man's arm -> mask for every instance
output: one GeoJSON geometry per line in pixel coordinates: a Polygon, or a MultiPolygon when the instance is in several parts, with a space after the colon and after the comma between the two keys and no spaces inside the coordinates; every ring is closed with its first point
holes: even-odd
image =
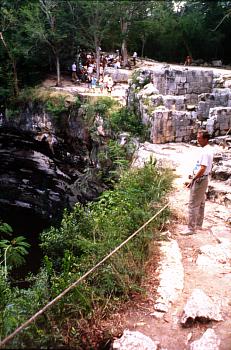
{"type": "Polygon", "coordinates": [[[204,172],[205,174],[206,166],[204,165],[200,165],[200,168],[198,172],[196,172],[198,173],[194,175],[193,179],[194,181],[200,177],[203,176],[204,172]]]}
{"type": "Polygon", "coordinates": [[[203,176],[204,172],[205,174],[206,166],[204,165],[200,165],[200,167],[198,171],[193,177],[191,181],[185,186],[188,188],[190,188],[192,185],[194,181],[195,181],[202,176],[203,176]]]}

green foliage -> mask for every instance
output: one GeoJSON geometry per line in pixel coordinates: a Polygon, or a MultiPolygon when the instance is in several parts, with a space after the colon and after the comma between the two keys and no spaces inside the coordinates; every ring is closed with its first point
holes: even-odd
{"type": "MultiPolygon", "coordinates": [[[[1,294],[0,303],[0,316],[1,314],[2,316],[2,312],[5,308],[8,303],[11,299],[12,292],[9,284],[5,277],[4,269],[0,265],[0,296],[1,294]]],[[[1,316],[0,317],[0,328],[1,326],[1,316]]]]}
{"type": "Polygon", "coordinates": [[[8,224],[1,221],[0,222],[0,233],[3,234],[11,235],[13,232],[13,231],[12,227],[8,224]]]}
{"type": "Polygon", "coordinates": [[[65,104],[65,98],[61,96],[55,99],[49,100],[46,103],[46,110],[50,113],[56,116],[58,116],[62,113],[68,110],[68,108],[65,104]]]}
{"type": "Polygon", "coordinates": [[[98,115],[104,119],[106,121],[114,110],[118,109],[118,102],[113,99],[109,97],[100,97],[96,99],[97,100],[91,98],[85,103],[82,106],[85,112],[85,120],[86,120],[89,127],[92,127],[94,123],[96,116],[98,115]]]}
{"type": "Polygon", "coordinates": [[[25,242],[25,237],[21,236],[19,236],[10,240],[6,239],[4,239],[0,240],[0,259],[3,259],[1,263],[4,263],[5,277],[7,277],[7,270],[23,265],[25,263],[25,259],[24,257],[28,254],[28,250],[26,249],[30,247],[30,243],[25,242]]]}
{"type": "MultiPolygon", "coordinates": [[[[4,267],[5,279],[7,276],[7,270],[12,269],[15,267],[18,267],[25,263],[25,258],[24,258],[28,253],[27,248],[31,247],[29,246],[31,245],[26,242],[25,241],[25,237],[21,236],[16,237],[9,239],[3,238],[6,236],[12,236],[13,232],[13,231],[12,227],[8,224],[1,221],[0,222],[0,231],[1,235],[0,246],[0,264],[1,266],[4,262],[4,267]]],[[[1,268],[2,270],[2,265],[1,268]]]]}
{"type": "MultiPolygon", "coordinates": [[[[122,177],[120,182],[113,191],[107,191],[103,193],[97,202],[88,204],[85,208],[78,204],[70,214],[65,213],[60,229],[53,228],[47,232],[43,233],[41,246],[58,271],[62,271],[62,258],[68,250],[73,256],[72,270],[76,273],[82,273],[92,266],[111,249],[117,245],[136,229],[153,214],[153,210],[157,210],[157,206],[149,205],[152,201],[160,203],[162,198],[171,186],[171,175],[166,171],[159,171],[152,165],[147,165],[143,170],[128,172],[122,177]]],[[[124,271],[126,280],[129,274],[130,256],[135,265],[133,253],[136,250],[135,245],[131,244],[127,253],[121,253],[124,259],[119,258],[111,268],[105,267],[110,270],[110,278],[103,276],[105,273],[97,273],[97,277],[93,278],[92,286],[100,288],[100,293],[106,294],[111,292],[109,286],[113,282],[113,290],[122,292],[123,288],[127,283],[123,282],[123,276],[118,271],[124,271]],[[109,285],[105,285],[105,278],[110,280],[109,285]],[[116,271],[112,273],[116,267],[116,271]]],[[[141,241],[146,248],[146,241],[149,234],[145,234],[141,241]]],[[[144,248],[144,256],[137,255],[135,261],[143,260],[146,252],[144,248]]],[[[138,250],[142,253],[142,243],[138,250]]],[[[163,214],[162,220],[166,219],[163,214]]],[[[136,272],[131,272],[135,276],[136,272]]]]}
{"type": "Polygon", "coordinates": [[[19,237],[16,237],[11,240],[4,239],[0,241],[0,248],[4,250],[5,253],[7,250],[6,258],[7,264],[11,265],[13,267],[18,267],[24,263],[25,261],[24,256],[28,254],[27,248],[31,247],[29,246],[31,245],[26,242],[25,241],[25,237],[21,236],[17,236],[19,237]]]}
{"type": "MultiPolygon", "coordinates": [[[[169,170],[157,169],[156,164],[153,160],[142,169],[135,169],[124,172],[114,190],[105,191],[96,202],[89,203],[85,206],[77,203],[71,213],[65,212],[59,228],[51,228],[41,234],[41,244],[44,254],[44,263],[40,273],[29,278],[30,286],[27,290],[11,288],[0,270],[0,290],[2,297],[0,303],[0,334],[2,339],[35,313],[50,300],[54,298],[90,269],[127,238],[156,213],[164,203],[166,194],[170,190],[173,176],[169,170]]],[[[159,239],[155,232],[164,225],[169,215],[169,210],[164,210],[155,220],[101,266],[91,274],[43,315],[15,337],[8,345],[12,348],[38,348],[48,347],[57,348],[65,344],[62,334],[71,324],[77,324],[77,329],[79,320],[84,317],[86,320],[94,316],[93,308],[108,309],[115,299],[128,297],[131,292],[139,289],[139,285],[143,275],[143,269],[149,253],[149,244],[153,239],[159,239]]],[[[79,346],[80,336],[77,330],[75,335],[75,347],[79,346]]],[[[3,225],[4,232],[11,229],[7,226],[3,225]]]]}
{"type": "Polygon", "coordinates": [[[128,109],[124,107],[125,108],[122,108],[118,111],[111,113],[110,117],[109,122],[111,129],[115,131],[117,133],[124,132],[128,132],[132,135],[135,136],[144,137],[146,131],[145,127],[142,122],[140,117],[128,109]]]}
{"type": "Polygon", "coordinates": [[[124,147],[123,149],[116,140],[109,140],[106,147],[102,148],[102,149],[98,154],[98,159],[101,169],[101,177],[106,184],[111,184],[118,180],[122,171],[128,168],[129,164],[129,161],[127,153],[124,147]]]}
{"type": "Polygon", "coordinates": [[[78,97],[80,96],[76,96],[75,101],[74,103],[75,107],[79,108],[82,104],[82,102],[80,98],[78,97]]]}
{"type": "MultiPolygon", "coordinates": [[[[30,316],[37,312],[42,306],[49,301],[50,297],[49,284],[48,275],[45,270],[43,270],[35,277],[30,277],[30,282],[33,286],[27,290],[23,289],[19,290],[18,288],[10,288],[8,282],[5,282],[7,292],[5,294],[5,306],[0,314],[0,333],[2,338],[11,333],[17,327],[27,320],[30,316]]],[[[32,323],[30,327],[25,331],[20,332],[10,343],[10,348],[41,348],[46,345],[48,347],[51,340],[53,345],[55,344],[51,324],[52,320],[49,316],[49,311],[47,317],[41,316],[39,320],[32,323]]],[[[4,283],[0,276],[0,288],[4,283]]]]}

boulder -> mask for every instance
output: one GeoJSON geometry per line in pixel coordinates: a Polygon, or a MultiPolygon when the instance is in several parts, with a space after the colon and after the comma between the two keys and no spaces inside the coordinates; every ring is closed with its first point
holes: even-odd
{"type": "Polygon", "coordinates": [[[213,67],[222,67],[222,60],[216,59],[218,60],[212,60],[211,63],[213,67]]]}
{"type": "Polygon", "coordinates": [[[208,322],[212,320],[219,321],[223,320],[220,309],[218,304],[216,303],[201,290],[199,289],[194,289],[184,308],[183,313],[181,319],[181,325],[185,327],[190,326],[197,320],[201,322],[208,322]]]}
{"type": "Polygon", "coordinates": [[[121,338],[114,341],[112,347],[112,349],[117,350],[158,350],[158,348],[159,342],[155,342],[149,337],[148,337],[140,332],[136,331],[133,331],[125,330],[121,338]]]}
{"type": "Polygon", "coordinates": [[[199,339],[195,341],[190,344],[190,350],[219,350],[220,342],[221,342],[219,337],[218,337],[213,329],[209,328],[210,329],[207,329],[200,339],[199,339]]]}

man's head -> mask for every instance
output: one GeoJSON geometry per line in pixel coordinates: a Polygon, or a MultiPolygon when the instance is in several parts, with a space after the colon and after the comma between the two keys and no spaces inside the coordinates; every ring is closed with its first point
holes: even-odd
{"type": "Polygon", "coordinates": [[[199,129],[197,135],[197,140],[200,145],[201,146],[203,147],[208,144],[208,143],[210,136],[207,130],[199,129]]]}

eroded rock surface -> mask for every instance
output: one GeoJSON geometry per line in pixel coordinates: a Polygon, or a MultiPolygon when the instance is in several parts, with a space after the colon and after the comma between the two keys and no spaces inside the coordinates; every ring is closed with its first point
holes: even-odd
{"type": "Polygon", "coordinates": [[[135,109],[141,116],[144,123],[149,127],[150,133],[150,141],[154,143],[179,142],[187,142],[195,138],[198,129],[201,124],[207,125],[209,131],[213,136],[225,135],[231,127],[231,89],[225,85],[226,80],[222,78],[222,74],[216,73],[211,70],[194,69],[189,67],[173,68],[167,65],[160,67],[138,69],[136,75],[130,83],[128,94],[128,105],[135,109]]]}
{"type": "Polygon", "coordinates": [[[157,350],[160,348],[158,347],[159,343],[158,342],[154,342],[152,339],[137,331],[133,331],[125,330],[121,338],[114,341],[113,345],[113,349],[116,350],[157,350]]]}
{"type": "Polygon", "coordinates": [[[197,320],[202,322],[211,321],[209,320],[221,321],[223,320],[220,309],[219,305],[216,303],[201,290],[199,289],[194,289],[191,295],[184,308],[183,313],[181,320],[181,324],[184,326],[188,326],[192,325],[195,320],[197,320]]]}
{"type": "Polygon", "coordinates": [[[219,350],[220,342],[220,340],[213,329],[210,328],[206,330],[206,331],[201,338],[195,341],[190,344],[190,350],[219,350]]]}
{"type": "Polygon", "coordinates": [[[0,128],[0,154],[1,158],[0,179],[0,216],[6,220],[9,213],[15,211],[18,217],[30,217],[35,215],[48,223],[53,223],[60,219],[64,208],[70,208],[77,202],[84,203],[97,197],[106,186],[97,179],[97,156],[103,136],[99,135],[93,141],[82,116],[81,108],[70,109],[68,113],[62,113],[59,117],[47,112],[42,103],[30,103],[21,110],[20,114],[11,117],[7,115],[2,118],[0,128]]]}
{"type": "Polygon", "coordinates": [[[158,289],[157,290],[157,295],[159,295],[156,300],[154,307],[155,311],[167,312],[171,304],[178,299],[183,289],[184,283],[184,273],[182,263],[182,258],[180,250],[178,244],[174,239],[169,242],[162,242],[161,247],[162,258],[160,266],[157,271],[160,280],[158,289]]]}

